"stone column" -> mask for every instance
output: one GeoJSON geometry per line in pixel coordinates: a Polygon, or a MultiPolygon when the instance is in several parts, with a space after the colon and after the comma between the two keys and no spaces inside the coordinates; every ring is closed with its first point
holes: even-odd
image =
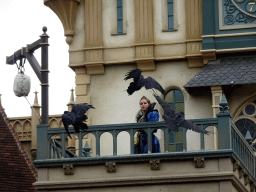
{"type": "Polygon", "coordinates": [[[31,115],[32,113],[31,120],[31,148],[30,150],[33,160],[35,160],[37,155],[37,125],[41,124],[40,123],[40,110],[41,106],[38,104],[38,100],[37,93],[39,92],[35,92],[34,104],[31,107],[31,115]]]}

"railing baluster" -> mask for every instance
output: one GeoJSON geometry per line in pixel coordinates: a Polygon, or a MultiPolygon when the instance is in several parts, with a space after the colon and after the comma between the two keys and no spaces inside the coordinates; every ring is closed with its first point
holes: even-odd
{"type": "Polygon", "coordinates": [[[82,132],[79,132],[78,136],[79,144],[79,154],[80,158],[82,155],[82,151],[83,147],[82,142],[83,141],[82,132]]]}
{"type": "Polygon", "coordinates": [[[62,158],[65,158],[65,148],[66,150],[65,143],[65,138],[64,131],[61,135],[61,144],[62,154],[62,158]]]}
{"type": "Polygon", "coordinates": [[[96,131],[96,137],[95,135],[96,139],[96,156],[100,156],[100,140],[99,131],[96,131]]]}
{"type": "Polygon", "coordinates": [[[183,136],[183,151],[187,151],[187,139],[186,141],[187,130],[184,128],[182,128],[183,136]]]}
{"type": "Polygon", "coordinates": [[[169,130],[170,129],[166,128],[164,130],[164,148],[165,152],[169,152],[169,130]]]}
{"type": "Polygon", "coordinates": [[[113,155],[117,155],[117,133],[115,129],[113,131],[112,137],[113,135],[113,155]]]}
{"type": "Polygon", "coordinates": [[[130,129],[130,153],[133,154],[134,154],[134,129],[130,129]]]}
{"type": "Polygon", "coordinates": [[[153,134],[150,128],[147,129],[148,144],[148,153],[152,153],[152,138],[153,140],[152,135],[153,134]]]}
{"type": "MultiPolygon", "coordinates": [[[[203,133],[200,133],[200,141],[201,147],[200,145],[201,149],[201,150],[205,150],[205,146],[204,135],[203,133]]],[[[203,129],[204,129],[204,126],[203,125],[199,126],[203,129]]]]}

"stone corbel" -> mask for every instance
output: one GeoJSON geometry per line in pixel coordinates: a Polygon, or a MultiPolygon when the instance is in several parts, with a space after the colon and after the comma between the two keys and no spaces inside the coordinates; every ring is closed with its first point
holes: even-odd
{"type": "Polygon", "coordinates": [[[73,165],[71,164],[67,165],[63,165],[64,173],[66,175],[73,175],[74,173],[73,165]]]}
{"type": "Polygon", "coordinates": [[[137,64],[137,68],[141,69],[143,71],[153,71],[155,70],[154,53],[154,49],[153,44],[139,44],[141,45],[136,45],[136,59],[135,59],[137,64]]]}
{"type": "Polygon", "coordinates": [[[44,5],[48,6],[59,18],[61,21],[64,28],[64,35],[66,36],[66,40],[67,44],[71,44],[73,40],[74,32],[74,27],[73,29],[74,23],[74,18],[76,14],[77,8],[80,3],[80,0],[70,0],[66,1],[60,0],[44,0],[44,5]]]}
{"type": "Polygon", "coordinates": [[[205,162],[204,157],[196,157],[194,158],[195,164],[195,168],[204,168],[205,166],[205,162]]]}
{"type": "Polygon", "coordinates": [[[114,162],[106,162],[106,164],[105,164],[107,168],[107,172],[110,173],[115,173],[116,171],[116,163],[114,162]]]}
{"type": "Polygon", "coordinates": [[[203,61],[205,65],[211,60],[216,60],[216,50],[214,49],[210,49],[212,50],[202,50],[200,51],[203,57],[203,61]]]}
{"type": "Polygon", "coordinates": [[[236,161],[233,163],[233,171],[239,170],[241,167],[241,166],[240,162],[236,161]]]}
{"type": "Polygon", "coordinates": [[[151,166],[151,170],[160,170],[160,160],[150,160],[149,162],[151,166]]]}
{"type": "Polygon", "coordinates": [[[37,159],[37,149],[31,148],[30,151],[32,158],[33,161],[37,159]]]}

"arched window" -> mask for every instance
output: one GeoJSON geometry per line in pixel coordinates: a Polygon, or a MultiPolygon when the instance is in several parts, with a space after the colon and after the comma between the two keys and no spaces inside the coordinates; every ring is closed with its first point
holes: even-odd
{"type": "MultiPolygon", "coordinates": [[[[176,112],[183,112],[184,114],[184,97],[182,92],[178,90],[175,89],[168,92],[165,96],[165,101],[169,103],[175,111],[176,112]]],[[[184,134],[185,129],[182,128],[181,130],[177,132],[173,131],[169,132],[172,134],[169,134],[169,151],[172,152],[183,151],[184,147],[183,146],[184,141],[185,137],[184,139],[185,132],[184,134]]]]}
{"type": "Polygon", "coordinates": [[[256,98],[252,99],[247,102],[239,109],[234,117],[234,120],[235,124],[245,138],[245,136],[246,134],[249,129],[249,131],[253,140],[255,140],[256,138],[256,98]]]}

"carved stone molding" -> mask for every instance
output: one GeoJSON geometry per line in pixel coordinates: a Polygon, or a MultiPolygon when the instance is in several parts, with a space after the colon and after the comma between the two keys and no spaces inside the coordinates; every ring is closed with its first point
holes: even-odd
{"type": "Polygon", "coordinates": [[[246,186],[252,182],[252,178],[250,176],[246,176],[244,179],[245,186],[246,186]]]}
{"type": "Polygon", "coordinates": [[[194,158],[195,164],[195,168],[204,168],[205,167],[204,158],[205,157],[196,157],[194,158]]]}
{"type": "Polygon", "coordinates": [[[241,167],[241,166],[240,162],[237,162],[237,161],[233,163],[233,171],[239,170],[241,167]]]}
{"type": "Polygon", "coordinates": [[[251,182],[250,188],[250,192],[255,192],[256,183],[255,185],[254,181],[252,184],[251,182]]]}
{"type": "Polygon", "coordinates": [[[78,5],[80,4],[80,0],[70,0],[66,1],[60,0],[44,0],[44,4],[47,6],[58,16],[61,21],[64,28],[64,33],[66,37],[66,40],[67,44],[71,44],[73,40],[74,32],[74,27],[73,29],[74,23],[74,19],[77,9],[78,5]]]}
{"type": "Polygon", "coordinates": [[[107,172],[110,173],[115,173],[116,171],[116,163],[114,162],[106,162],[107,172]]]}
{"type": "Polygon", "coordinates": [[[66,175],[73,175],[74,173],[73,165],[71,164],[69,165],[63,165],[64,173],[66,175]]]}
{"type": "Polygon", "coordinates": [[[151,170],[160,170],[160,160],[151,160],[149,161],[151,166],[151,170]]]}
{"type": "Polygon", "coordinates": [[[239,179],[241,179],[246,173],[244,169],[242,168],[240,169],[239,170],[239,179]]]}

